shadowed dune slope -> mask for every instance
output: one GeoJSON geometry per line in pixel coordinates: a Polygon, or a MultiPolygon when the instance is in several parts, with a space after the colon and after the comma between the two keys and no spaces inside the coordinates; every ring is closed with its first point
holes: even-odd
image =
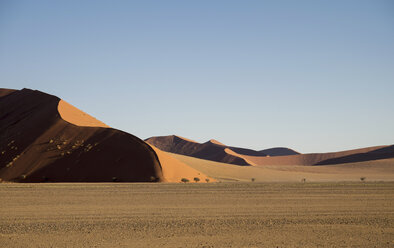
{"type": "Polygon", "coordinates": [[[156,154],[150,146],[135,136],[115,129],[100,127],[105,125],[54,96],[38,91],[24,89],[16,91],[0,90],[0,178],[6,181],[29,182],[97,182],[120,181],[138,182],[155,180],[160,181],[164,180],[162,173],[161,166],[156,154]],[[63,120],[61,116],[65,116],[68,121],[63,120]],[[79,126],[71,123],[86,125],[79,126]]]}
{"type": "Polygon", "coordinates": [[[328,165],[332,164],[349,163],[357,162],[370,161],[379,160],[383,159],[394,158],[394,145],[383,147],[369,151],[365,151],[353,154],[341,156],[339,157],[328,159],[319,162],[315,164],[317,165],[328,165]]]}

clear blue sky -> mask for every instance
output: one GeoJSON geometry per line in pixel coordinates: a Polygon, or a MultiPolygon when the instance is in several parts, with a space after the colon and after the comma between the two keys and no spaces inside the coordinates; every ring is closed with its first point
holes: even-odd
{"type": "Polygon", "coordinates": [[[214,138],[226,144],[261,149],[277,146],[287,146],[303,152],[323,152],[394,143],[394,1],[240,1],[37,1],[0,0],[0,87],[38,89],[58,96],[115,128],[124,130],[142,138],[159,135],[178,134],[201,142],[214,138]]]}

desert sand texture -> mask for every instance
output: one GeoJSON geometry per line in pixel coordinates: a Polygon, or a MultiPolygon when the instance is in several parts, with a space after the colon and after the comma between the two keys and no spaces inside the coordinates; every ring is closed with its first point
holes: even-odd
{"type": "Polygon", "coordinates": [[[0,247],[394,247],[394,183],[354,183],[336,184],[316,183],[272,184],[256,183],[207,183],[203,184],[127,183],[80,184],[76,183],[16,184],[0,184],[0,247]]]}
{"type": "Polygon", "coordinates": [[[257,166],[241,166],[205,160],[177,154],[169,153],[174,157],[208,176],[223,182],[230,181],[249,181],[253,180],[261,182],[298,182],[304,179],[307,181],[322,182],[360,181],[363,176],[368,181],[394,181],[394,159],[385,159],[373,161],[369,161],[331,165],[317,166],[283,165],[257,166]]]}

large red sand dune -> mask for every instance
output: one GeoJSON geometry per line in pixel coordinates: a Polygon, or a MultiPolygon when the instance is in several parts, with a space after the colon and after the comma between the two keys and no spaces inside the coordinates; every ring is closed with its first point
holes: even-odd
{"type": "MultiPolygon", "coordinates": [[[[176,165],[176,158],[169,161],[164,158],[166,154],[159,156],[152,147],[133,135],[111,128],[80,110],[54,96],[42,92],[27,89],[19,90],[0,89],[0,178],[4,181],[29,182],[97,182],[120,181],[136,182],[159,181],[173,182],[182,177],[193,179],[199,172],[184,165],[176,165]],[[183,170],[177,170],[180,166],[183,170]]],[[[200,173],[201,178],[206,177],[200,173]]]]}

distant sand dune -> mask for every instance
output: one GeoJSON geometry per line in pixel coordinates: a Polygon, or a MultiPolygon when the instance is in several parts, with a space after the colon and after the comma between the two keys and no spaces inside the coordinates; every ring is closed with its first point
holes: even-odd
{"type": "Polygon", "coordinates": [[[257,166],[240,166],[222,163],[206,160],[175,154],[170,154],[175,158],[204,173],[208,176],[215,178],[220,181],[251,181],[253,177],[257,182],[300,182],[304,177],[308,183],[309,181],[318,182],[360,181],[360,177],[365,177],[369,181],[394,181],[394,159],[389,159],[379,160],[372,162],[362,162],[341,164],[326,166],[313,166],[291,165],[257,166]]]}
{"type": "Polygon", "coordinates": [[[177,154],[189,156],[202,159],[230,164],[259,166],[262,165],[300,165],[304,166],[346,163],[369,161],[381,159],[394,158],[394,146],[379,146],[336,152],[323,153],[301,154],[291,149],[282,147],[273,148],[257,151],[250,149],[237,147],[227,146],[215,140],[211,140],[205,143],[192,143],[183,138],[173,135],[171,136],[165,136],[151,137],[145,141],[165,151],[177,154]]]}
{"type": "Polygon", "coordinates": [[[145,140],[148,143],[155,146],[164,151],[174,153],[205,159],[214,161],[227,163],[241,165],[250,165],[243,157],[235,155],[235,153],[238,153],[254,155],[265,155],[263,153],[249,149],[232,147],[223,144],[216,140],[212,139],[204,143],[191,142],[187,139],[174,135],[164,136],[152,137],[145,140]],[[227,150],[230,149],[231,151],[227,150]]]}
{"type": "MultiPolygon", "coordinates": [[[[351,150],[339,152],[323,153],[303,154],[286,156],[264,157],[253,156],[241,155],[241,157],[249,161],[250,161],[256,165],[314,165],[327,160],[351,155],[367,153],[376,150],[386,147],[387,146],[377,146],[375,147],[371,147],[351,150]]],[[[356,162],[358,161],[350,160],[347,162],[356,162]]],[[[394,158],[394,152],[392,156],[394,158]]],[[[339,160],[338,163],[342,163],[339,160]]]]}

